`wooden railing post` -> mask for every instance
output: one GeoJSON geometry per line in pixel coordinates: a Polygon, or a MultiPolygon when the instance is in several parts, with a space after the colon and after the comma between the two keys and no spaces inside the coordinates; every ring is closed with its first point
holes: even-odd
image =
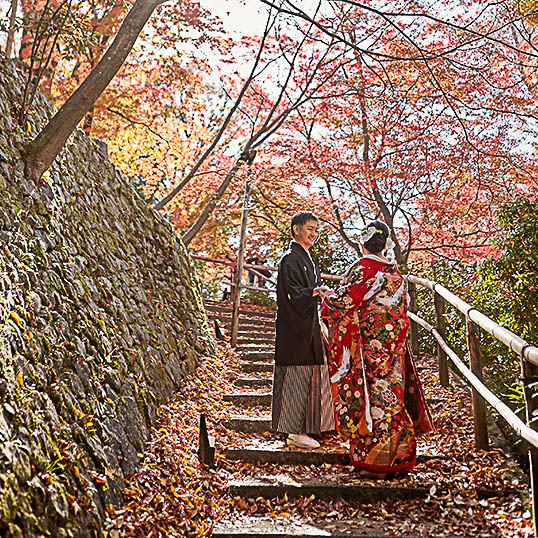
{"type": "MultiPolygon", "coordinates": [[[[248,177],[245,186],[241,225],[240,240],[238,257],[236,266],[235,283],[233,290],[233,296],[231,328],[231,334],[230,341],[231,347],[236,347],[237,343],[237,337],[239,321],[239,313],[242,275],[243,271],[245,246],[246,240],[246,234],[248,211],[248,205],[250,190],[250,182],[248,177]]],[[[247,174],[248,176],[250,172],[250,165],[247,174]]]]}
{"type": "MultiPolygon", "coordinates": [[[[410,344],[412,353],[415,358],[418,358],[419,354],[418,329],[418,324],[414,321],[410,319],[410,344]]],[[[409,311],[417,315],[418,308],[417,304],[416,287],[415,283],[409,282],[408,285],[408,290],[410,298],[409,311]]]]}
{"type": "MultiPolygon", "coordinates": [[[[538,431],[538,392],[536,385],[538,382],[538,366],[532,364],[522,359],[522,379],[525,399],[527,423],[533,430],[538,431]]],[[[538,449],[531,445],[529,449],[531,495],[532,513],[534,529],[534,536],[538,536],[537,522],[538,514],[538,449]]]]}
{"type": "MultiPolygon", "coordinates": [[[[446,340],[446,326],[444,316],[444,299],[436,292],[434,292],[435,320],[436,318],[436,330],[443,340],[446,340]]],[[[438,343],[437,346],[437,352],[439,375],[439,381],[442,386],[449,386],[449,379],[447,357],[446,353],[438,343]]]]}
{"type": "MultiPolygon", "coordinates": [[[[487,425],[486,410],[484,398],[473,387],[472,392],[473,416],[474,420],[475,448],[488,451],[489,447],[487,425]]],[[[466,320],[467,328],[467,339],[470,358],[470,369],[482,383],[483,379],[480,345],[480,328],[474,323],[468,319],[466,320]]]]}

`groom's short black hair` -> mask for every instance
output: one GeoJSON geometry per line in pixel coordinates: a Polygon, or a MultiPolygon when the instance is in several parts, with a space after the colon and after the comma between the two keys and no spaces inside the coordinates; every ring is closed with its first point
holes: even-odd
{"type": "Polygon", "coordinates": [[[314,221],[319,222],[318,217],[312,213],[307,211],[301,211],[292,216],[290,228],[291,236],[294,237],[293,227],[296,225],[300,226],[304,225],[307,221],[314,221]]]}

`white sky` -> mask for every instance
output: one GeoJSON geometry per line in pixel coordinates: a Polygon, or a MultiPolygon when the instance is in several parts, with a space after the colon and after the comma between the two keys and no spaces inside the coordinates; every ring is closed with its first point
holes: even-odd
{"type": "Polygon", "coordinates": [[[200,0],[201,6],[216,15],[222,20],[226,30],[238,32],[240,34],[254,34],[261,33],[264,28],[266,17],[266,10],[263,4],[257,0],[200,0]]]}
{"type": "MultiPolygon", "coordinates": [[[[237,32],[238,35],[243,34],[251,35],[261,33],[264,28],[266,17],[266,10],[263,4],[257,0],[200,0],[201,6],[219,17],[223,22],[225,29],[232,32],[237,32]]],[[[9,0],[0,0],[0,16],[5,18],[10,6],[9,0]]],[[[0,37],[1,43],[5,42],[5,35],[0,37]]]]}

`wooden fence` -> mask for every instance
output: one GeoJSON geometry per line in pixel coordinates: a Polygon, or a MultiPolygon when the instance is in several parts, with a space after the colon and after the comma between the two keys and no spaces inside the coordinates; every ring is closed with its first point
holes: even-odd
{"type": "Polygon", "coordinates": [[[418,350],[418,326],[422,327],[434,336],[437,342],[437,354],[440,382],[446,386],[449,382],[447,357],[450,359],[472,388],[473,421],[476,447],[487,451],[489,447],[486,414],[486,402],[502,416],[519,437],[527,442],[529,449],[531,496],[534,530],[534,535],[538,536],[536,523],[538,510],[538,392],[535,387],[538,386],[538,349],[478,311],[440,284],[414,275],[407,276],[411,300],[408,315],[411,320],[410,343],[415,354],[418,350]],[[484,385],[483,380],[480,345],[480,329],[485,331],[504,344],[521,358],[521,380],[523,384],[526,406],[526,424],[504,403],[484,385]],[[444,314],[446,300],[465,316],[469,362],[469,367],[463,361],[446,343],[446,328],[444,314]],[[417,315],[416,286],[428,289],[432,292],[435,312],[435,328],[417,315]]]}

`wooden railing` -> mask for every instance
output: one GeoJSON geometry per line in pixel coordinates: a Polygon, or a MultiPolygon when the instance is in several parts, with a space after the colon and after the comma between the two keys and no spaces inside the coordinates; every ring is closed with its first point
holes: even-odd
{"type": "MultiPolygon", "coordinates": [[[[244,263],[242,268],[253,273],[262,279],[267,281],[276,286],[275,280],[258,272],[263,270],[266,271],[277,272],[279,267],[244,263]]],[[[226,265],[234,269],[236,265],[234,261],[220,259],[208,256],[191,254],[191,258],[213,263],[226,265]]],[[[327,280],[339,280],[343,277],[336,275],[322,273],[320,278],[327,280]]],[[[276,288],[255,288],[261,291],[270,292],[275,292],[276,288]]],[[[249,286],[241,284],[241,288],[249,288],[249,286]]]]}
{"type": "Polygon", "coordinates": [[[478,311],[437,282],[411,275],[407,275],[410,297],[411,297],[409,315],[411,321],[410,342],[412,350],[416,353],[418,349],[418,326],[422,327],[434,336],[437,342],[437,354],[440,382],[446,386],[449,382],[447,356],[472,387],[472,397],[475,445],[478,449],[489,449],[485,401],[497,411],[520,438],[525,440],[529,447],[530,474],[534,535],[538,536],[536,523],[538,512],[538,394],[535,388],[538,384],[538,349],[478,311]],[[523,384],[526,407],[527,425],[504,403],[484,385],[482,370],[480,344],[480,329],[485,331],[504,344],[521,358],[521,380],[523,384]],[[465,315],[469,361],[469,368],[446,342],[446,328],[444,316],[445,300],[465,315]],[[417,315],[416,285],[432,291],[435,310],[435,327],[417,315]]]}

